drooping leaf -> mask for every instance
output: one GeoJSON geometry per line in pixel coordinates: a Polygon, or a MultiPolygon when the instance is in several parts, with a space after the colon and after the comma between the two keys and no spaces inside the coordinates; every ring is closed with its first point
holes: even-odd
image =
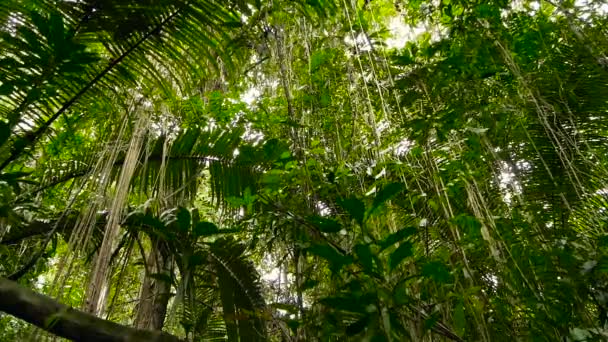
{"type": "Polygon", "coordinates": [[[299,289],[302,291],[307,291],[305,290],[311,289],[315,287],[320,283],[318,280],[310,279],[306,279],[301,285],[299,289]]]}
{"type": "Polygon", "coordinates": [[[432,261],[423,265],[421,273],[422,276],[428,277],[440,283],[449,283],[451,276],[449,270],[445,264],[441,262],[437,261],[432,261]]]}
{"type": "Polygon", "coordinates": [[[306,250],[315,255],[319,256],[325,259],[330,263],[330,267],[334,273],[338,272],[343,266],[351,264],[353,260],[352,256],[345,256],[340,253],[333,247],[329,245],[325,244],[315,244],[306,250]]]}
{"type": "Polygon", "coordinates": [[[463,301],[458,301],[458,302],[454,310],[454,316],[453,314],[454,323],[454,327],[457,334],[462,337],[464,336],[466,325],[466,320],[463,301]]]}
{"type": "Polygon", "coordinates": [[[4,121],[0,121],[0,147],[4,145],[4,144],[8,139],[10,135],[10,127],[4,121]]]}
{"type": "Polygon", "coordinates": [[[392,271],[405,259],[413,255],[413,246],[411,242],[405,241],[406,242],[401,242],[400,246],[390,255],[390,267],[392,271]]]}
{"type": "Polygon", "coordinates": [[[309,217],[309,219],[313,225],[319,229],[319,231],[327,233],[334,233],[338,232],[343,229],[339,222],[335,220],[328,218],[316,215],[309,217]]]}
{"type": "Polygon", "coordinates": [[[320,302],[331,309],[350,312],[364,314],[366,313],[366,308],[367,304],[370,304],[368,300],[365,299],[368,297],[361,297],[350,294],[348,295],[327,297],[320,300],[320,302]]]}
{"type": "Polygon", "coordinates": [[[196,237],[207,236],[213,235],[219,233],[219,231],[218,227],[214,224],[210,222],[202,221],[204,222],[199,222],[196,226],[194,230],[194,233],[196,237]]]}
{"type": "Polygon", "coordinates": [[[338,202],[340,206],[346,210],[352,218],[356,220],[357,223],[362,227],[365,213],[365,204],[359,199],[355,197],[351,197],[338,202]]]}
{"type": "Polygon", "coordinates": [[[188,261],[188,265],[191,267],[196,267],[196,266],[204,264],[206,260],[207,259],[205,254],[199,251],[197,251],[189,257],[188,261]]]}
{"type": "Polygon", "coordinates": [[[185,208],[181,207],[177,209],[176,218],[179,229],[183,232],[187,232],[189,229],[190,231],[191,222],[191,218],[190,211],[185,208]]]}
{"type": "Polygon", "coordinates": [[[372,207],[370,209],[370,213],[374,213],[379,207],[392,198],[404,190],[405,188],[403,184],[399,182],[394,182],[389,184],[388,184],[381,189],[376,195],[373,201],[372,207]]]}
{"type": "Polygon", "coordinates": [[[373,255],[369,244],[359,244],[354,247],[355,253],[359,261],[362,265],[366,273],[370,274],[373,273],[374,269],[373,255]]]}
{"type": "Polygon", "coordinates": [[[169,284],[173,284],[173,280],[171,276],[165,273],[153,273],[148,275],[150,277],[157,280],[168,283],[169,284]]]}
{"type": "Polygon", "coordinates": [[[396,243],[401,241],[415,234],[418,230],[414,227],[406,227],[388,236],[383,240],[379,244],[382,251],[390,247],[396,243]]]}

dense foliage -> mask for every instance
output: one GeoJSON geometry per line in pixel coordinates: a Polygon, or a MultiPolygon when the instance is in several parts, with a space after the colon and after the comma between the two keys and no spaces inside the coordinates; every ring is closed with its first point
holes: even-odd
{"type": "MultiPolygon", "coordinates": [[[[183,0],[5,0],[0,3],[0,275],[100,318],[141,329],[161,330],[188,341],[450,341],[592,341],[608,339],[608,6],[603,1],[345,0],[248,1],[183,0]]],[[[0,317],[0,340],[42,340],[53,336],[6,314],[0,317]]]]}

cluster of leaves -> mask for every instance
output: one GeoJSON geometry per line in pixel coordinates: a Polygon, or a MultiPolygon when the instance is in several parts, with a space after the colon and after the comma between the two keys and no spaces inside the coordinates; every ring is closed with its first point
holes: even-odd
{"type": "MultiPolygon", "coordinates": [[[[531,2],[443,0],[398,2],[370,1],[336,4],[324,1],[235,1],[224,4],[212,0],[123,2],[105,1],[7,1],[0,9],[0,115],[0,248],[2,273],[21,275],[23,283],[59,270],[50,257],[66,258],[83,251],[71,250],[90,209],[109,210],[126,165],[134,164],[126,204],[120,213],[103,213],[93,221],[83,265],[92,261],[105,236],[106,217],[120,217],[121,234],[111,258],[110,296],[125,303],[137,290],[120,288],[121,276],[142,282],[142,293],[153,293],[157,325],[190,340],[225,338],[232,341],[285,340],[502,340],[506,339],[599,340],[608,336],[608,250],[606,206],[608,85],[606,16],[592,0],[583,9],[575,2],[531,2]],[[384,21],[393,18],[430,29],[395,49],[387,49],[384,21]],[[136,162],[127,159],[138,133],[135,122],[149,121],[136,162]],[[279,273],[279,285],[262,283],[258,270],[265,265],[279,273]],[[19,251],[36,246],[36,258],[23,258],[19,251]],[[107,170],[97,167],[108,155],[114,157],[107,170]],[[247,103],[240,99],[246,94],[261,94],[247,103]]],[[[141,296],[136,307],[110,308],[112,319],[132,324],[130,309],[143,318],[147,299],[141,296]]],[[[4,320],[8,336],[21,327],[4,320]]],[[[84,290],[68,301],[78,306],[84,290]]]]}

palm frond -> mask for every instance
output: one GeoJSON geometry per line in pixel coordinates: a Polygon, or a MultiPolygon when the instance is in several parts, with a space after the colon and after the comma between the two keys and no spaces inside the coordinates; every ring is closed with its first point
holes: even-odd
{"type": "MultiPolygon", "coordinates": [[[[230,39],[228,26],[238,27],[240,20],[233,11],[214,1],[166,1],[158,0],[134,4],[121,1],[49,2],[42,1],[36,9],[14,2],[3,3],[1,13],[10,13],[6,23],[9,27],[0,31],[0,42],[5,48],[0,56],[2,62],[0,84],[0,115],[8,120],[13,133],[12,148],[5,157],[0,168],[6,167],[44,135],[55,121],[75,104],[91,94],[93,88],[113,89],[118,82],[136,88],[145,79],[151,87],[162,86],[165,78],[179,70],[197,70],[196,66],[205,60],[217,65],[219,59],[227,67],[231,58],[221,45],[230,39]],[[57,9],[39,15],[37,8],[55,5],[57,9]]],[[[179,78],[172,76],[172,82],[179,78]]]]}
{"type": "Polygon", "coordinates": [[[210,253],[214,261],[213,267],[217,276],[226,327],[229,340],[238,341],[263,341],[267,339],[265,322],[262,317],[265,304],[262,293],[262,288],[257,272],[252,263],[243,256],[245,247],[233,240],[223,239],[211,244],[210,253]]]}
{"type": "MultiPolygon", "coordinates": [[[[153,197],[159,194],[161,183],[172,191],[171,196],[190,198],[195,195],[203,175],[202,170],[209,170],[212,197],[217,203],[221,203],[230,196],[241,196],[245,188],[255,189],[257,176],[255,168],[266,162],[258,149],[250,146],[242,140],[243,129],[235,129],[228,131],[220,129],[209,130],[205,129],[189,129],[173,137],[162,136],[156,138],[150,137],[148,152],[142,154],[131,184],[133,190],[148,197],[153,197]],[[247,156],[236,155],[235,151],[242,148],[250,152],[247,156]]],[[[93,173],[96,157],[85,153],[79,160],[61,161],[50,160],[45,171],[40,175],[41,181],[39,186],[31,188],[28,194],[32,195],[66,182],[83,177],[96,177],[93,173]]],[[[124,157],[120,156],[114,164],[114,170],[112,174],[115,179],[120,173],[124,157]]]]}

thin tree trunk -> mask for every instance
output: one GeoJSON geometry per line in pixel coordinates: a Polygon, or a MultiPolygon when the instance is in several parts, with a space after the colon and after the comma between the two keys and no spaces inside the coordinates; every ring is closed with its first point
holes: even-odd
{"type": "Polygon", "coordinates": [[[147,270],[140,293],[140,299],[134,324],[136,328],[152,330],[162,330],[164,323],[170,296],[171,285],[169,281],[171,273],[171,256],[165,244],[161,242],[155,242],[153,246],[148,258],[148,265],[147,270]]]}

